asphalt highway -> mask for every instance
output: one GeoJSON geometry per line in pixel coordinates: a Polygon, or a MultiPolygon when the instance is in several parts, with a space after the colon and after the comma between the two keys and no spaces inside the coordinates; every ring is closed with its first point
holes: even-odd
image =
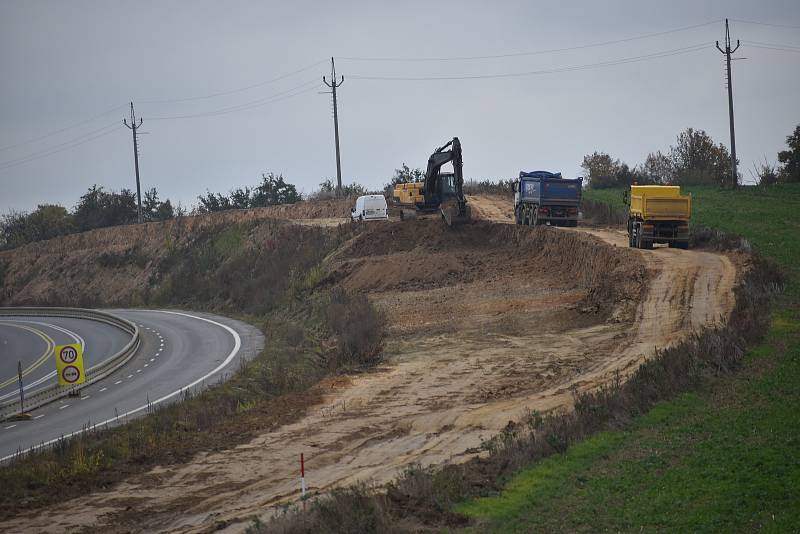
{"type": "MultiPolygon", "coordinates": [[[[203,313],[160,310],[107,310],[137,324],[141,331],[141,344],[135,355],[126,365],[101,381],[81,389],[78,396],[66,397],[31,412],[31,420],[0,422],[0,461],[5,461],[15,454],[97,425],[112,426],[147,413],[148,407],[179,400],[186,389],[197,390],[225,379],[236,371],[242,358],[251,359],[263,348],[264,338],[258,329],[236,320],[203,313]]],[[[84,343],[84,359],[87,368],[107,358],[121,349],[131,337],[117,327],[90,320],[61,318],[1,317],[0,322],[0,402],[18,398],[17,362],[22,362],[24,386],[34,389],[55,381],[55,361],[51,346],[68,343],[84,343]]]]}

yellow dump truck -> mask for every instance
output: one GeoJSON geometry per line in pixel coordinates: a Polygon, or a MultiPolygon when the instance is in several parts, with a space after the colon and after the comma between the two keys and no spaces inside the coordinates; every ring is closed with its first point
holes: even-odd
{"type": "Polygon", "coordinates": [[[691,214],[691,195],[681,195],[680,186],[632,185],[629,191],[623,192],[623,200],[629,207],[629,213],[627,227],[630,247],[651,249],[654,243],[667,243],[670,248],[676,248],[687,249],[689,242],[689,230],[688,225],[691,214]]]}

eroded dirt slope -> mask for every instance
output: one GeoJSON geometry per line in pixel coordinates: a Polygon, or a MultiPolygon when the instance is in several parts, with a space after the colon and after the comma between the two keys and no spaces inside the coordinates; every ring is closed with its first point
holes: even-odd
{"type": "Polygon", "coordinates": [[[733,305],[734,267],[726,257],[704,252],[663,249],[636,251],[624,247],[626,239],[614,230],[569,231],[549,228],[526,229],[512,224],[506,199],[472,197],[473,211],[485,220],[453,233],[436,220],[408,223],[377,223],[329,257],[327,283],[364,291],[389,314],[390,332],[385,365],[367,373],[344,378],[307,417],[231,450],[202,455],[190,464],[155,470],[147,476],[134,478],[107,492],[97,493],[37,514],[25,514],[0,526],[8,530],[62,530],[79,524],[110,531],[208,531],[225,524],[228,531],[242,531],[246,526],[245,518],[256,515],[269,516],[273,506],[297,496],[299,452],[306,453],[307,481],[317,491],[358,480],[388,481],[405,465],[459,461],[479,452],[481,443],[530,409],[544,410],[570,407],[572,388],[592,388],[610,379],[615,371],[628,372],[657,348],[725,318],[733,305]]]}

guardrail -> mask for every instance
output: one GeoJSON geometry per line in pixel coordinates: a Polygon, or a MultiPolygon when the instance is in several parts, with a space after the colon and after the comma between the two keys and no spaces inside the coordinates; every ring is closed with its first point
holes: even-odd
{"type": "Polygon", "coordinates": [[[21,413],[26,410],[32,410],[77,391],[104,378],[126,364],[136,352],[140,343],[140,334],[138,326],[127,320],[110,313],[87,309],[76,308],[0,307],[0,317],[64,317],[91,320],[108,324],[122,330],[131,335],[131,339],[120,351],[103,361],[86,370],[86,381],[78,387],[59,386],[57,382],[25,394],[24,410],[20,410],[19,400],[10,401],[0,404],[0,421],[21,413]]]}

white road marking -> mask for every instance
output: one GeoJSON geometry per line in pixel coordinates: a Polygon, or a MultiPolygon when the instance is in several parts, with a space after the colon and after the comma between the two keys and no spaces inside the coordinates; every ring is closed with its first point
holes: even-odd
{"type": "Polygon", "coordinates": [[[147,363],[145,364],[144,365],[145,368],[149,366],[149,363],[147,363]]]}
{"type": "Polygon", "coordinates": [[[151,357],[150,362],[153,362],[155,358],[156,357],[152,358],[151,357]]]}
{"type": "Polygon", "coordinates": [[[83,396],[79,399],[84,400],[85,400],[91,397],[89,396],[91,395],[86,394],[88,395],[83,396]]]}
{"type": "Polygon", "coordinates": [[[119,380],[115,382],[114,385],[118,385],[122,383],[122,380],[119,380]]]}
{"type": "Polygon", "coordinates": [[[234,339],[234,347],[225,359],[211,371],[187,385],[151,402],[109,419],[42,443],[38,445],[0,458],[0,463],[20,454],[24,454],[32,450],[48,446],[62,439],[72,437],[81,434],[86,431],[96,429],[150,408],[180,394],[184,391],[204,382],[211,376],[219,372],[231,362],[241,349],[241,339],[238,333],[230,327],[221,323],[209,319],[180,312],[161,310],[152,310],[151,313],[162,313],[183,316],[206,322],[220,327],[229,332],[234,339]]]}
{"type": "Polygon", "coordinates": [[[35,420],[41,418],[45,416],[45,414],[40,414],[33,418],[35,420]]]}
{"type": "Polygon", "coordinates": [[[103,387],[103,388],[99,390],[99,392],[103,392],[107,390],[107,387],[103,387]]]}
{"type": "Polygon", "coordinates": [[[62,410],[70,406],[69,404],[66,404],[59,407],[59,410],[62,410]]]}
{"type": "Polygon", "coordinates": [[[3,429],[7,430],[11,429],[13,428],[17,426],[18,425],[15,424],[8,426],[3,429]]]}
{"type": "Polygon", "coordinates": [[[137,373],[141,373],[142,370],[141,369],[137,369],[136,372],[137,373]]]}
{"type": "Polygon", "coordinates": [[[131,379],[133,376],[133,374],[131,374],[126,377],[129,379],[131,379]]]}

